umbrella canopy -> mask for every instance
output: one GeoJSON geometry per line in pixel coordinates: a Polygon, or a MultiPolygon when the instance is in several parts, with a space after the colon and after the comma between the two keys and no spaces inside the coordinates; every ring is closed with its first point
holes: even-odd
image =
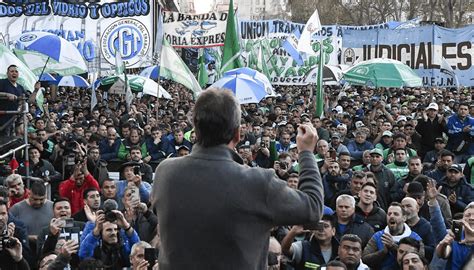
{"type": "Polygon", "coordinates": [[[58,86],[81,87],[86,88],[90,87],[90,85],[83,77],[76,75],[71,75],[69,76],[65,76],[60,79],[58,83],[58,86]]]}
{"type": "Polygon", "coordinates": [[[355,65],[344,73],[344,79],[351,84],[358,85],[364,85],[376,87],[418,87],[422,86],[422,79],[407,65],[399,61],[388,59],[377,58],[366,61],[363,61],[355,65]]]}
{"type": "Polygon", "coordinates": [[[48,73],[44,73],[40,76],[39,81],[46,82],[56,82],[56,78],[51,75],[51,74],[48,73]]]}
{"type": "Polygon", "coordinates": [[[18,83],[23,86],[26,90],[30,91],[34,91],[34,86],[37,81],[37,76],[21,61],[15,56],[13,52],[9,50],[6,46],[0,44],[0,79],[7,78],[7,70],[8,66],[12,65],[16,65],[19,72],[18,83]]]}
{"type": "Polygon", "coordinates": [[[158,78],[159,70],[159,66],[156,65],[148,67],[141,71],[139,75],[141,76],[155,80],[159,79],[158,78]]]}
{"type": "Polygon", "coordinates": [[[240,104],[257,103],[267,95],[266,89],[265,85],[249,75],[245,74],[234,74],[230,75],[226,75],[213,84],[211,87],[228,89],[232,91],[238,100],[240,104]]]}
{"type": "Polygon", "coordinates": [[[265,87],[265,91],[266,91],[268,95],[273,95],[275,94],[273,88],[273,87],[270,81],[264,74],[259,72],[256,70],[246,67],[242,67],[244,68],[239,68],[230,70],[224,73],[224,76],[228,75],[243,74],[249,75],[251,77],[257,81],[262,83],[265,87]]]}
{"type": "MultiPolygon", "coordinates": [[[[323,84],[328,85],[335,85],[339,83],[342,78],[343,74],[342,70],[339,67],[330,65],[326,65],[324,66],[323,75],[323,84]]],[[[306,75],[305,82],[306,83],[317,83],[318,68],[316,67],[309,71],[310,72],[306,75]]]]}
{"type": "Polygon", "coordinates": [[[15,53],[35,74],[40,75],[45,65],[46,65],[45,72],[50,72],[57,73],[63,76],[79,74],[87,72],[87,66],[82,56],[76,46],[72,43],[56,35],[45,32],[34,31],[22,34],[17,40],[15,44],[15,53]]]}
{"type": "MultiPolygon", "coordinates": [[[[132,75],[127,75],[128,82],[130,86],[130,89],[134,92],[140,92],[157,97],[158,95],[158,84],[151,79],[142,76],[132,75]]],[[[125,94],[125,75],[117,75],[104,78],[100,81],[99,88],[110,91],[108,93],[125,94]]],[[[159,86],[159,98],[172,99],[172,97],[163,87],[159,86]]]]}

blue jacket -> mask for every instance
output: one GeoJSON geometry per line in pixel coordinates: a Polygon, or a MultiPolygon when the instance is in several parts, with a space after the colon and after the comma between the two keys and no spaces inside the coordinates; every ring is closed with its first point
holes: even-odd
{"type": "MultiPolygon", "coordinates": [[[[81,242],[79,252],[78,254],[81,260],[93,257],[94,251],[97,246],[99,246],[101,240],[101,236],[97,237],[93,235],[93,231],[95,224],[91,222],[87,222],[85,226],[83,231],[83,235],[81,237],[81,242]]],[[[119,233],[122,241],[121,246],[122,246],[124,255],[129,256],[133,245],[134,244],[140,241],[139,236],[134,229],[132,236],[128,236],[122,228],[119,233]]]]}
{"type": "Polygon", "coordinates": [[[121,142],[120,138],[116,138],[114,144],[111,146],[109,146],[107,138],[103,138],[99,143],[99,148],[100,154],[102,159],[106,161],[117,158],[118,153],[121,142]]]}
{"type": "Polygon", "coordinates": [[[158,160],[162,159],[166,157],[165,153],[162,148],[164,144],[164,143],[162,140],[159,144],[155,144],[153,138],[150,137],[145,139],[146,146],[148,150],[150,157],[151,155],[151,160],[155,161],[158,160]]]}
{"type": "Polygon", "coordinates": [[[441,180],[440,185],[442,186],[441,193],[448,197],[449,197],[452,192],[455,192],[457,200],[454,204],[450,203],[451,209],[453,216],[457,213],[462,213],[467,205],[474,200],[474,190],[473,186],[468,183],[464,176],[463,176],[455,186],[449,186],[448,184],[447,177],[445,177],[441,180]]]}
{"type": "Polygon", "coordinates": [[[448,142],[446,147],[447,149],[456,153],[456,150],[462,141],[467,139],[468,146],[466,152],[462,152],[463,154],[474,155],[474,144],[473,140],[474,136],[474,118],[467,116],[463,121],[455,114],[448,118],[447,127],[448,138],[448,142]],[[471,126],[470,132],[463,132],[463,128],[469,125],[471,126]]]}
{"type": "MultiPolygon", "coordinates": [[[[149,202],[150,194],[152,188],[150,184],[148,182],[142,181],[141,186],[140,184],[139,190],[140,198],[141,202],[147,203],[149,202]]],[[[123,198],[125,190],[128,184],[128,180],[121,180],[117,182],[116,181],[117,187],[117,193],[116,197],[119,198],[123,198]]]]}
{"type": "Polygon", "coordinates": [[[371,143],[367,141],[366,141],[362,144],[357,143],[355,140],[350,140],[347,146],[348,149],[351,155],[352,159],[357,160],[362,160],[363,152],[367,150],[370,150],[374,148],[374,145],[371,143]]]}

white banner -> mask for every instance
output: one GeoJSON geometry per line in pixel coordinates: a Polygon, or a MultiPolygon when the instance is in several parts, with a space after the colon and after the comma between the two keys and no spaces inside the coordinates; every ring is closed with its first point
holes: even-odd
{"type": "Polygon", "coordinates": [[[127,68],[133,68],[144,67],[152,64],[153,36],[153,17],[154,1],[146,0],[131,0],[119,2],[108,0],[103,0],[98,3],[79,3],[71,4],[70,1],[54,0],[38,3],[27,4],[22,6],[0,3],[0,42],[11,48],[15,47],[16,38],[22,33],[30,31],[43,31],[56,34],[75,44],[86,61],[90,72],[103,71],[113,69],[116,51],[120,51],[127,68]]]}
{"type": "Polygon", "coordinates": [[[190,47],[199,48],[206,47],[223,46],[225,38],[226,26],[228,12],[222,13],[214,12],[203,14],[193,15],[174,12],[164,12],[163,24],[164,36],[172,47],[190,47]]]}

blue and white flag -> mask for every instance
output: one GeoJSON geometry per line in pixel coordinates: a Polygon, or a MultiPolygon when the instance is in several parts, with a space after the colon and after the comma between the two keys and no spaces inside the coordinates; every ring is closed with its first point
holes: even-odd
{"type": "Polygon", "coordinates": [[[282,46],[290,55],[295,61],[299,66],[303,65],[304,61],[303,62],[303,58],[297,49],[298,41],[299,40],[301,35],[300,31],[297,29],[292,33],[290,34],[284,42],[282,46]]]}

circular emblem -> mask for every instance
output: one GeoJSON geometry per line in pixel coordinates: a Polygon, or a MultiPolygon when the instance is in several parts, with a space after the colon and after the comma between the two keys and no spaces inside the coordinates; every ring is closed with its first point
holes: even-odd
{"type": "Polygon", "coordinates": [[[116,21],[107,27],[103,33],[100,42],[102,54],[105,59],[111,64],[115,65],[115,57],[117,52],[119,51],[127,67],[131,67],[136,64],[141,60],[146,58],[147,53],[150,48],[151,44],[150,34],[149,34],[148,30],[144,24],[137,20],[128,18],[116,21]]]}
{"type": "Polygon", "coordinates": [[[26,34],[22,36],[21,36],[19,40],[22,42],[29,42],[37,38],[38,37],[34,34],[26,34]]]}
{"type": "Polygon", "coordinates": [[[345,64],[352,65],[355,61],[355,51],[351,48],[349,48],[344,51],[344,60],[345,64]]]}

